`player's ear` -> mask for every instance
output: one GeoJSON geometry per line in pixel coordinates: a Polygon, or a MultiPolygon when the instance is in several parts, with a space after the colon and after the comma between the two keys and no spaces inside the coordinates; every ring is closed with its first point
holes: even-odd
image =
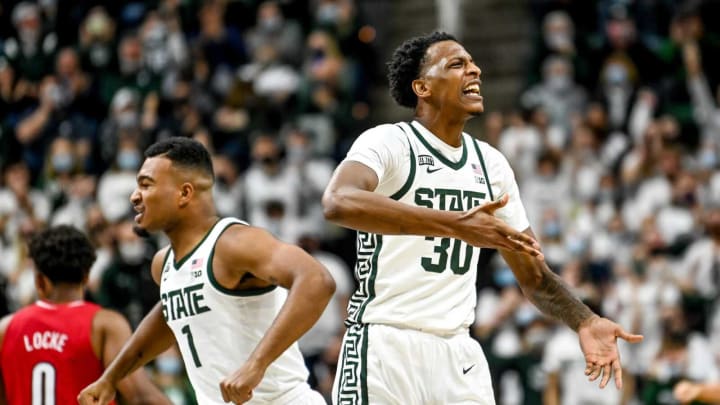
{"type": "Polygon", "coordinates": [[[424,79],[417,79],[412,82],[412,87],[413,91],[417,96],[419,98],[423,98],[429,96],[430,94],[431,93],[427,83],[424,79]]]}
{"type": "Polygon", "coordinates": [[[193,196],[195,190],[191,182],[186,182],[181,185],[180,189],[180,193],[178,202],[181,207],[185,206],[189,203],[193,196]]]}

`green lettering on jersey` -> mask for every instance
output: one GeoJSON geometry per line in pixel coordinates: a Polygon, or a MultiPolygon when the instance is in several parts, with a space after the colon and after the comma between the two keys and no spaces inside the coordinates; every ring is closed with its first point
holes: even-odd
{"type": "Polygon", "coordinates": [[[426,188],[418,188],[415,192],[415,203],[416,205],[428,208],[434,208],[433,203],[434,193],[432,189],[426,188]]]}
{"type": "Polygon", "coordinates": [[[202,292],[203,282],[180,289],[177,289],[161,294],[161,299],[163,314],[166,321],[182,319],[201,314],[211,310],[208,306],[203,303],[204,299],[202,292]]]}
{"type": "Polygon", "coordinates": [[[435,190],[435,194],[438,199],[439,205],[438,209],[445,211],[463,211],[464,209],[462,203],[462,194],[461,190],[453,189],[447,189],[439,188],[435,190]]]}
{"type": "MultiPolygon", "coordinates": [[[[473,247],[461,240],[448,238],[425,237],[428,241],[438,240],[433,248],[433,257],[421,257],[421,265],[426,272],[441,273],[448,268],[455,274],[461,275],[470,270],[473,252],[473,247]]],[[[441,188],[432,189],[423,187],[415,190],[415,204],[422,207],[447,211],[462,211],[469,210],[482,204],[485,198],[486,194],[482,192],[465,190],[441,188]]]]}
{"type": "Polygon", "coordinates": [[[186,288],[184,289],[189,298],[188,301],[192,303],[191,307],[197,315],[199,314],[210,311],[210,308],[201,303],[204,299],[204,295],[197,291],[202,289],[203,285],[204,284],[200,283],[186,288]]]}
{"type": "Polygon", "coordinates": [[[455,189],[439,188],[434,189],[423,187],[415,189],[415,196],[414,201],[416,205],[428,208],[449,211],[460,211],[469,210],[477,206],[482,204],[485,198],[486,194],[482,192],[455,189]]]}

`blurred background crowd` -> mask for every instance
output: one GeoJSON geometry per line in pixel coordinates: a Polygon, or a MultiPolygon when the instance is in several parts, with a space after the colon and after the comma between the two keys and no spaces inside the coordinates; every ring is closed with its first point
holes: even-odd
{"type": "MultiPolygon", "coordinates": [[[[25,244],[28,235],[45,226],[68,222],[87,232],[97,247],[98,259],[91,271],[88,298],[125,314],[134,327],[157,301],[159,292],[148,271],[154,250],[168,242],[157,236],[145,240],[135,235],[129,199],[145,146],[170,136],[191,136],[210,149],[217,178],[215,194],[220,215],[240,217],[308,250],[330,269],[339,288],[323,318],[300,342],[311,372],[311,384],[327,395],[332,382],[347,300],[353,288],[354,234],[325,223],[319,198],[336,165],[359,133],[389,117],[382,59],[406,36],[387,14],[398,2],[374,0],[138,0],[121,2],[53,0],[21,1],[3,0],[0,4],[0,285],[0,315],[34,301],[33,275],[25,244]],[[395,44],[381,34],[401,31],[395,44]]],[[[529,32],[516,92],[501,104],[486,96],[486,112],[472,132],[504,153],[513,166],[528,215],[550,265],[590,307],[646,338],[640,346],[623,346],[624,390],[600,389],[584,380],[584,361],[571,331],[540,315],[522,296],[509,269],[493,251],[483,251],[478,280],[477,321],[472,331],[483,345],[492,369],[499,404],[674,404],[670,390],[678,380],[712,381],[720,379],[720,89],[720,26],[714,23],[720,4],[713,0],[485,0],[486,4],[513,3],[522,8],[529,32]]],[[[436,0],[431,10],[434,26],[423,26],[422,33],[440,27],[463,39],[483,27],[467,23],[471,0],[436,0]]],[[[153,376],[177,404],[194,404],[178,353],[170,350],[152,364],[153,376]]],[[[492,73],[493,61],[474,56],[481,68],[492,73]]],[[[411,111],[398,111],[394,120],[410,120],[411,111]]],[[[484,73],[482,79],[491,85],[493,74],[484,73]]]]}

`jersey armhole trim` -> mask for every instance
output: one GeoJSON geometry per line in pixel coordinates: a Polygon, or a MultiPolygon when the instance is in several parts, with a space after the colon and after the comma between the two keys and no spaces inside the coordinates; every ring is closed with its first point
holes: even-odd
{"type": "MultiPolygon", "coordinates": [[[[213,261],[215,250],[215,245],[213,245],[208,258],[208,278],[211,284],[217,291],[227,295],[238,297],[249,296],[255,296],[264,294],[272,291],[278,286],[272,285],[267,287],[242,290],[233,290],[222,286],[215,278],[213,268],[213,261]]],[[[230,226],[237,225],[245,225],[238,222],[231,222],[224,227],[219,233],[215,243],[230,226]]]]}
{"type": "Polygon", "coordinates": [[[399,200],[407,193],[411,186],[414,180],[416,168],[414,151],[408,135],[400,124],[394,124],[403,131],[407,139],[410,151],[410,171],[408,177],[406,181],[400,189],[389,197],[394,200],[399,200]]]}
{"type": "Polygon", "coordinates": [[[489,194],[490,200],[493,201],[495,200],[492,190],[492,188],[484,160],[483,156],[480,150],[477,139],[473,139],[473,144],[479,159],[489,194]]]}

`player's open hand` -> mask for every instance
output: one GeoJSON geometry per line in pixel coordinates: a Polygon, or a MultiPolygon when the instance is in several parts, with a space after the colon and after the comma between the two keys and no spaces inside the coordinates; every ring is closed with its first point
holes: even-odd
{"type": "Polygon", "coordinates": [[[684,404],[689,403],[694,400],[700,395],[701,391],[701,385],[685,380],[683,380],[676,384],[673,390],[673,395],[680,403],[684,404]]]}
{"type": "Polygon", "coordinates": [[[632,343],[636,343],[642,340],[644,336],[627,333],[620,325],[605,318],[595,316],[583,322],[578,329],[580,345],[585,357],[586,364],[585,375],[589,376],[589,380],[593,381],[602,376],[599,387],[604,388],[608,383],[610,379],[614,374],[615,384],[618,389],[622,389],[622,367],[617,346],[617,337],[632,343]]]}
{"type": "Polygon", "coordinates": [[[515,230],[500,219],[494,216],[495,211],[506,205],[510,197],[506,194],[499,199],[474,208],[466,212],[461,219],[464,226],[459,238],[474,246],[500,249],[528,254],[541,260],[545,259],[537,241],[529,235],[515,230]]]}
{"type": "Polygon", "coordinates": [[[116,392],[115,387],[108,381],[102,378],[101,378],[96,381],[85,388],[81,391],[77,398],[80,405],[104,405],[109,403],[114,399],[116,392]]]}
{"type": "Polygon", "coordinates": [[[258,367],[254,367],[247,363],[231,375],[227,377],[219,384],[224,402],[231,402],[235,404],[242,404],[250,400],[253,395],[252,391],[261,381],[264,375],[265,370],[258,367]]]}

